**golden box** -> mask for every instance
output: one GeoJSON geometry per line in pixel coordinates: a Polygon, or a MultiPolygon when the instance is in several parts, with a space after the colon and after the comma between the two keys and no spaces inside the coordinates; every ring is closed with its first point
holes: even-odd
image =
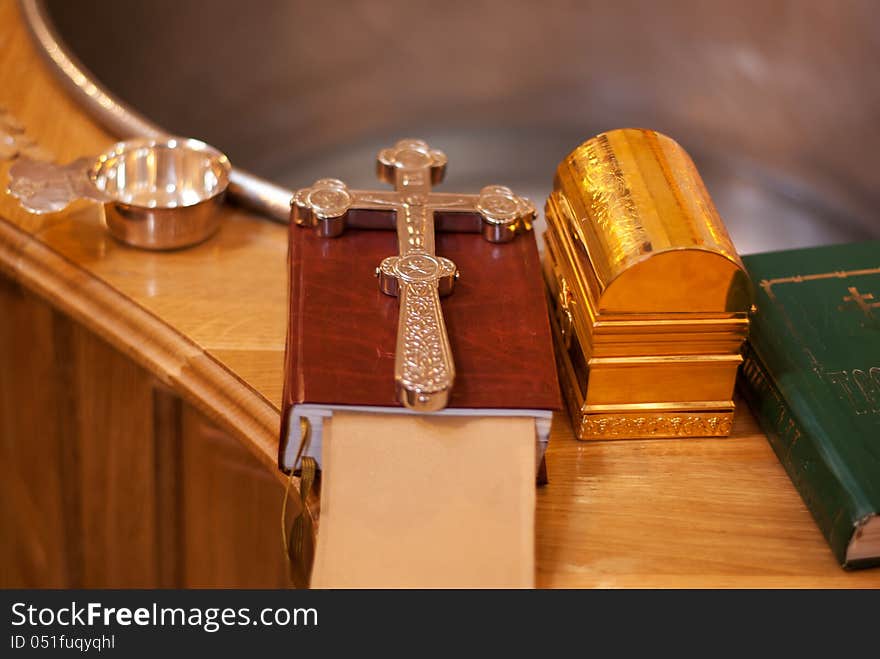
{"type": "Polygon", "coordinates": [[[560,374],[576,435],[581,439],[709,436],[729,435],[734,410],[733,391],[742,342],[747,337],[751,287],[740,259],[690,157],[674,140],[652,130],[626,129],[606,132],[585,142],[566,157],[557,169],[553,191],[547,201],[544,270],[550,295],[560,374]]]}

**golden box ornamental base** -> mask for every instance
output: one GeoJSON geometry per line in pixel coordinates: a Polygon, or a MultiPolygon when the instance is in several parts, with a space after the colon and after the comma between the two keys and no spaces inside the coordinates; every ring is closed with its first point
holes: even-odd
{"type": "Polygon", "coordinates": [[[675,141],[652,130],[626,129],[606,132],[582,144],[560,163],[546,208],[547,225],[544,273],[550,294],[560,376],[579,439],[724,436],[730,433],[734,408],[732,397],[742,344],[747,335],[752,288],[738,255],[691,159],[675,141]]]}

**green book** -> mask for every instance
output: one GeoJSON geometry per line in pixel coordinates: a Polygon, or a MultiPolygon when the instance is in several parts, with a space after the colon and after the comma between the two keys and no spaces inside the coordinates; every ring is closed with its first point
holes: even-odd
{"type": "Polygon", "coordinates": [[[743,258],[755,287],[755,307],[739,383],[741,391],[840,563],[848,569],[880,564],[880,358],[880,241],[869,242],[751,255],[743,258]]]}

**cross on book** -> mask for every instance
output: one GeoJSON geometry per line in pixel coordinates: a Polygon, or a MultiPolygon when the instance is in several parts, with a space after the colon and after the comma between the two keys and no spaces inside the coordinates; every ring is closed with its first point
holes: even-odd
{"type": "Polygon", "coordinates": [[[399,253],[384,259],[375,270],[382,292],[400,298],[394,377],[399,400],[406,407],[420,411],[435,411],[446,407],[455,377],[455,368],[439,298],[452,292],[459,272],[451,260],[435,254],[435,213],[448,218],[441,230],[464,231],[478,230],[484,239],[494,243],[503,243],[511,240],[535,218],[535,209],[532,203],[503,186],[485,186],[478,195],[432,192],[432,186],[442,181],[447,165],[447,155],[418,140],[401,140],[393,147],[381,150],[377,157],[377,172],[380,179],[395,186],[393,191],[373,191],[351,190],[341,180],[321,179],[312,186],[297,191],[291,203],[293,220],[297,225],[314,227],[320,236],[331,238],[341,236],[349,225],[382,228],[381,224],[360,218],[363,211],[394,211],[399,253]],[[480,218],[478,228],[468,224],[468,219],[447,221],[456,213],[480,218]]]}
{"type": "MultiPolygon", "coordinates": [[[[874,302],[870,302],[875,299],[873,293],[860,293],[856,287],[852,286],[848,288],[850,295],[843,297],[843,301],[848,303],[852,302],[869,318],[873,318],[873,313],[871,309],[880,308],[880,301],[874,302]]],[[[844,310],[847,305],[841,305],[840,310],[844,310]]]]}

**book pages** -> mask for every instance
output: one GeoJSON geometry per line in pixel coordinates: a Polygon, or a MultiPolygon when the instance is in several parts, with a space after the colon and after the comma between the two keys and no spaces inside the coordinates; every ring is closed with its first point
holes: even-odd
{"type": "Polygon", "coordinates": [[[533,418],[489,418],[386,415],[336,412],[324,427],[324,467],[321,498],[321,518],[311,587],[323,588],[468,587],[534,587],[535,432],[533,418]]]}

